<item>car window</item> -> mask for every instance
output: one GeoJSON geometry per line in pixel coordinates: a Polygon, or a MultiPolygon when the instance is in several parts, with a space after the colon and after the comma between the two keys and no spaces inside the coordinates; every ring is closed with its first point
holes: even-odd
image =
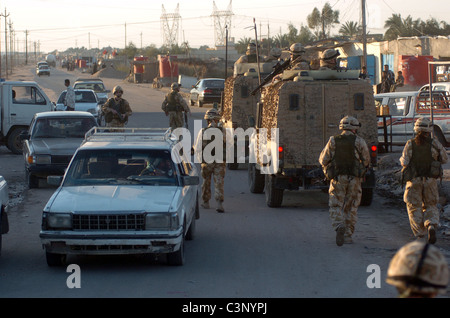
{"type": "Polygon", "coordinates": [[[96,92],[101,92],[105,91],[105,88],[103,83],[76,83],[74,86],[75,89],[90,89],[95,91],[96,92]]]}
{"type": "Polygon", "coordinates": [[[211,88],[224,88],[224,81],[220,80],[207,80],[206,82],[205,80],[203,86],[211,88]]]}
{"type": "Polygon", "coordinates": [[[78,103],[94,103],[96,102],[96,98],[94,93],[90,91],[84,91],[82,92],[78,91],[76,92],[75,93],[75,102],[78,103]]]}
{"type": "Polygon", "coordinates": [[[148,150],[122,149],[120,150],[113,149],[109,150],[91,150],[79,151],[74,158],[67,172],[64,186],[100,184],[119,185],[123,184],[138,185],[169,186],[178,185],[177,172],[176,168],[171,158],[170,152],[166,150],[148,150]]]}
{"type": "Polygon", "coordinates": [[[66,91],[64,91],[64,93],[63,91],[58,99],[57,104],[63,104],[64,102],[65,97],[66,93],[66,91]]]}
{"type": "Polygon", "coordinates": [[[96,125],[95,119],[82,117],[78,118],[75,117],[71,118],[56,118],[40,118],[35,121],[32,126],[31,131],[31,139],[48,138],[83,138],[86,132],[90,129],[96,125]]]}
{"type": "Polygon", "coordinates": [[[34,104],[45,105],[46,101],[44,97],[42,95],[35,87],[29,86],[15,86],[11,89],[16,92],[15,93],[15,99],[13,99],[13,103],[16,104],[34,104]]]}
{"type": "Polygon", "coordinates": [[[407,97],[396,97],[392,98],[389,98],[388,103],[390,115],[395,116],[403,116],[405,112],[406,103],[407,101],[407,97]]]}

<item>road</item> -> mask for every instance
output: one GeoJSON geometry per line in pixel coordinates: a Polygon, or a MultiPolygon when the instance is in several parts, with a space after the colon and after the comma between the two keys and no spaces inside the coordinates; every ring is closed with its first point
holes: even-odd
{"type": "MultiPolygon", "coordinates": [[[[376,194],[371,207],[360,207],[353,243],[338,247],[335,243],[335,233],[332,229],[328,213],[328,194],[321,191],[287,191],[281,208],[268,208],[263,195],[250,193],[247,184],[247,170],[243,165],[239,170],[227,171],[225,182],[225,213],[221,214],[212,209],[200,209],[201,216],[197,223],[197,237],[192,241],[186,242],[186,264],[180,268],[167,266],[163,257],[144,256],[72,256],[68,257],[68,264],[77,264],[80,269],[80,288],[68,288],[67,281],[71,272],[66,272],[66,267],[52,268],[47,266],[39,235],[42,209],[55,189],[45,184],[40,188],[29,190],[25,187],[22,157],[11,153],[4,147],[0,147],[0,171],[14,189],[13,207],[10,212],[10,232],[3,237],[3,248],[0,260],[0,297],[65,297],[69,298],[114,297],[193,298],[372,298],[396,297],[396,290],[384,282],[390,259],[400,247],[413,239],[405,210],[376,194]]],[[[108,89],[120,83],[124,90],[124,98],[128,100],[133,110],[129,123],[129,127],[166,127],[169,121],[159,108],[165,91],[152,89],[150,84],[133,84],[114,79],[103,78],[108,89]]],[[[64,88],[64,77],[73,80],[82,74],[53,68],[51,77],[35,77],[32,70],[20,72],[38,82],[53,101],[64,88]]],[[[192,107],[191,128],[194,119],[201,119],[209,104],[202,108],[192,107]]]]}

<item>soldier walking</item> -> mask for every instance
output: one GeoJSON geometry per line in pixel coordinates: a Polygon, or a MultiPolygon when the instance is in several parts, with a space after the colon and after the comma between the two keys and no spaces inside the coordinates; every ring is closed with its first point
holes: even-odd
{"type": "Polygon", "coordinates": [[[427,231],[428,234],[428,242],[432,244],[436,243],[436,232],[439,221],[439,212],[437,206],[439,195],[437,183],[437,178],[441,176],[440,165],[448,161],[447,153],[441,143],[435,139],[431,138],[432,124],[430,120],[425,117],[421,117],[415,122],[414,129],[416,136],[412,139],[408,140],[403,150],[400,162],[403,168],[402,173],[403,181],[406,181],[406,186],[404,194],[404,201],[406,204],[411,228],[415,237],[423,237],[427,231]],[[432,168],[435,163],[437,163],[437,174],[432,168]]]}
{"type": "Polygon", "coordinates": [[[169,125],[172,130],[182,127],[184,122],[183,117],[183,112],[191,114],[190,110],[188,105],[180,93],[179,94],[180,88],[177,82],[171,85],[171,91],[166,95],[164,100],[162,104],[162,109],[169,118],[169,125]]]}
{"type": "Polygon", "coordinates": [[[370,161],[369,151],[366,143],[363,138],[356,135],[360,125],[359,121],[355,117],[347,116],[340,121],[339,129],[343,132],[339,135],[330,137],[329,141],[321,153],[319,158],[319,162],[327,173],[327,177],[330,181],[329,194],[329,210],[333,228],[336,232],[336,245],[341,246],[345,243],[352,243],[352,237],[357,219],[357,210],[360,204],[362,193],[361,182],[370,161]],[[330,170],[334,170],[333,174],[330,170]]]}
{"type": "Polygon", "coordinates": [[[221,116],[217,110],[213,108],[207,111],[204,118],[207,120],[208,126],[200,131],[197,137],[196,142],[194,147],[197,158],[201,160],[201,174],[203,179],[202,188],[202,201],[201,206],[206,209],[210,209],[209,201],[211,197],[211,177],[213,178],[215,191],[214,193],[214,197],[217,203],[217,207],[216,211],[222,213],[224,212],[223,202],[224,200],[224,180],[226,169],[226,131],[219,123],[221,116]],[[209,144],[215,141],[212,137],[208,137],[208,129],[216,129],[220,130],[220,135],[223,139],[222,148],[222,153],[219,153],[216,148],[210,149],[209,144]],[[205,149],[209,150],[212,153],[206,153],[205,149]]]}
{"type": "Polygon", "coordinates": [[[119,86],[115,86],[113,89],[113,93],[114,97],[108,99],[102,107],[102,111],[105,117],[106,127],[124,127],[126,122],[128,121],[128,117],[132,115],[132,111],[128,102],[128,101],[122,98],[123,93],[123,89],[119,86]]]}

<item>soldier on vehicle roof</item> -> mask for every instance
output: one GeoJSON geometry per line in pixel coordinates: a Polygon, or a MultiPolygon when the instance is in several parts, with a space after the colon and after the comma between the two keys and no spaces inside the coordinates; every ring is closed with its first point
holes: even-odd
{"type": "Polygon", "coordinates": [[[309,62],[303,59],[303,56],[305,52],[305,50],[301,43],[295,43],[290,46],[289,52],[290,50],[290,64],[288,68],[286,69],[291,70],[308,70],[310,69],[309,64],[309,62]]]}
{"type": "Polygon", "coordinates": [[[341,53],[337,50],[333,49],[328,49],[323,52],[322,53],[320,60],[320,70],[324,70],[328,69],[335,70],[339,69],[339,65],[337,65],[337,58],[340,54],[341,53]]]}
{"type": "MultiPolygon", "coordinates": [[[[247,47],[247,49],[246,54],[241,56],[235,63],[239,64],[242,63],[257,63],[257,54],[256,44],[254,43],[249,43],[247,47]]],[[[263,63],[264,59],[262,56],[259,56],[259,61],[263,63]]]]}

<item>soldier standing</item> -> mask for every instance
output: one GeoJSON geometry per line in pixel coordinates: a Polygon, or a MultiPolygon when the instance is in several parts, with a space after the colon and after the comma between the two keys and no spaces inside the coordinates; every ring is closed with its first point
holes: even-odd
{"type": "Polygon", "coordinates": [[[449,273],[448,264],[445,257],[437,247],[416,240],[405,245],[399,249],[390,262],[387,274],[386,282],[396,287],[400,298],[432,298],[446,291],[449,279],[449,273]]]}
{"type": "Polygon", "coordinates": [[[404,194],[404,201],[406,204],[411,228],[415,237],[424,237],[426,230],[428,233],[428,242],[432,244],[436,243],[436,231],[439,221],[439,212],[437,206],[439,195],[437,183],[437,179],[440,173],[436,174],[432,173],[432,162],[437,161],[444,165],[448,160],[448,156],[443,146],[435,139],[431,139],[431,134],[433,125],[429,119],[425,117],[421,117],[415,122],[414,129],[416,136],[412,139],[408,140],[403,150],[400,160],[402,167],[403,180],[407,182],[404,194]]]}
{"type": "Polygon", "coordinates": [[[123,93],[123,89],[119,86],[115,86],[113,89],[113,93],[114,97],[108,99],[102,107],[102,111],[105,117],[106,127],[124,127],[126,122],[128,121],[128,117],[132,115],[132,111],[128,102],[128,101],[122,98],[123,93]]]}
{"type": "Polygon", "coordinates": [[[164,100],[162,104],[162,109],[169,118],[169,125],[171,128],[173,130],[180,127],[183,127],[183,112],[191,114],[189,107],[186,102],[182,96],[179,92],[180,89],[178,83],[173,83],[171,86],[171,91],[166,95],[164,100]]]}
{"type": "Polygon", "coordinates": [[[336,232],[336,245],[341,246],[345,243],[352,243],[351,237],[353,233],[357,219],[357,210],[361,201],[362,191],[361,186],[362,178],[369,164],[370,160],[369,151],[365,140],[355,134],[361,125],[355,117],[347,116],[341,120],[339,128],[343,132],[339,135],[330,137],[329,141],[320,154],[319,162],[325,171],[331,167],[334,167],[334,173],[327,176],[330,180],[329,195],[329,209],[333,227],[336,232]]]}
{"type": "Polygon", "coordinates": [[[202,188],[202,201],[201,206],[206,209],[210,209],[209,202],[211,195],[211,177],[213,177],[215,190],[214,197],[217,203],[217,207],[216,211],[222,213],[224,212],[223,202],[224,200],[224,180],[226,169],[226,133],[224,128],[219,123],[221,116],[217,110],[213,108],[207,111],[204,118],[207,120],[208,126],[199,131],[194,148],[197,156],[201,161],[201,174],[203,179],[202,188]],[[215,129],[219,129],[223,138],[223,144],[222,153],[218,153],[215,148],[211,152],[211,156],[214,158],[207,158],[208,154],[204,152],[206,147],[214,140],[205,138],[205,133],[210,129],[215,129]]]}

